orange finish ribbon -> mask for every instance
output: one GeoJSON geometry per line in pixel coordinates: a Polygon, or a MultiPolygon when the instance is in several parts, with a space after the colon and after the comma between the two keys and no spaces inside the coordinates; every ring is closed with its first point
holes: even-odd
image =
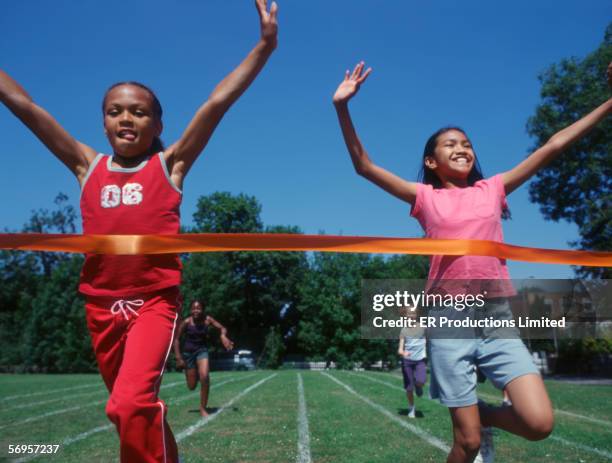
{"type": "Polygon", "coordinates": [[[491,256],[520,261],[602,267],[612,266],[612,252],[599,252],[530,248],[483,240],[429,239],[318,235],[284,234],[212,234],[147,235],[87,235],[65,234],[0,234],[0,249],[124,255],[232,251],[304,251],[436,255],[470,255],[491,256]]]}

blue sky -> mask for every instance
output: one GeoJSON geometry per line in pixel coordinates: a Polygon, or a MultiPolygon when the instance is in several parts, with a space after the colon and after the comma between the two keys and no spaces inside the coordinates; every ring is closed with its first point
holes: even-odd
{"type": "MultiPolygon", "coordinates": [[[[538,73],[566,56],[583,57],[599,45],[612,12],[610,1],[448,1],[422,2],[395,0],[377,2],[357,0],[279,1],[279,48],[253,85],[228,113],[186,180],[182,223],[189,224],[198,197],[218,190],[255,195],[263,206],[262,218],[266,224],[298,225],[305,233],[417,237],[423,235],[407,206],[353,173],[330,99],[345,70],[362,59],[375,70],[350,106],[358,133],[375,162],[408,179],[415,179],[424,143],[430,134],[442,125],[458,124],[468,132],[487,176],[511,168],[525,156],[533,143],[526,134],[525,123],[539,101],[538,73]]],[[[122,1],[88,2],[38,0],[4,5],[0,19],[0,66],[18,80],[74,137],[103,152],[108,152],[100,111],[101,98],[108,85],[120,80],[139,80],[154,88],[164,107],[164,142],[173,143],[216,84],[242,60],[258,39],[258,16],[251,0],[122,1]]],[[[3,166],[0,176],[5,192],[0,198],[1,225],[17,231],[37,207],[50,207],[57,192],[64,191],[76,206],[79,186],[66,169],[3,106],[0,110],[0,154],[3,166]]],[[[563,248],[578,236],[573,224],[545,222],[524,186],[508,198],[514,219],[505,223],[505,241],[516,245],[563,248]]],[[[571,267],[510,262],[512,277],[561,278],[572,275],[571,267]]]]}

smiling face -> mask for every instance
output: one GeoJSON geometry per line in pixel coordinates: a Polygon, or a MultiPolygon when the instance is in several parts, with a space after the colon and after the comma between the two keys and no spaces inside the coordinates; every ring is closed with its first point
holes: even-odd
{"type": "Polygon", "coordinates": [[[155,112],[153,96],[143,88],[134,85],[124,84],[112,88],[106,95],[103,106],[104,114],[104,127],[106,135],[115,153],[123,157],[132,158],[144,155],[150,150],[153,140],[161,134],[162,126],[160,118],[155,112]]]}
{"type": "Polygon", "coordinates": [[[197,301],[194,301],[191,305],[191,314],[194,319],[199,320],[201,319],[204,313],[204,308],[201,302],[197,301]]]}
{"type": "Polygon", "coordinates": [[[425,165],[437,175],[443,184],[450,182],[462,186],[467,185],[467,180],[475,162],[475,155],[470,141],[464,133],[458,130],[452,129],[438,135],[433,153],[425,157],[425,165]]]}

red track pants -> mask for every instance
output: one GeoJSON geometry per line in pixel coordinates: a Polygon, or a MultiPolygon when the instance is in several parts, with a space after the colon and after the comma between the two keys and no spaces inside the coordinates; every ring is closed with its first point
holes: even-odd
{"type": "Polygon", "coordinates": [[[130,297],[124,300],[113,297],[88,297],[86,304],[86,318],[100,372],[110,393],[106,408],[106,414],[115,425],[120,439],[120,454],[122,463],[178,463],[178,454],[175,439],[166,421],[167,406],[157,397],[166,361],[171,348],[177,316],[179,290],[174,287],[139,297],[130,297]]]}

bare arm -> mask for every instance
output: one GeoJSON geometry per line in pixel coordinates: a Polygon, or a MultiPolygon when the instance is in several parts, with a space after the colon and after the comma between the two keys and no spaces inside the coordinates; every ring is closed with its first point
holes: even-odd
{"type": "Polygon", "coordinates": [[[178,363],[183,362],[182,355],[180,349],[180,339],[186,327],[187,321],[189,319],[183,319],[179,325],[174,338],[173,344],[175,357],[178,363]]]}
{"type": "Polygon", "coordinates": [[[220,331],[220,339],[223,345],[227,350],[231,350],[234,345],[232,341],[227,337],[227,329],[221,324],[212,317],[207,315],[207,322],[216,328],[220,331]]]}
{"type": "Polygon", "coordinates": [[[194,162],[207,144],[215,129],[225,114],[236,100],[244,93],[259,73],[276,47],[277,43],[277,6],[274,1],[268,14],[267,9],[267,0],[256,0],[256,6],[260,17],[261,31],[261,39],[239,66],[235,69],[219,83],[207,100],[198,110],[180,139],[166,150],[166,159],[172,179],[177,186],[181,189],[183,180],[194,162]]]}
{"type": "Polygon", "coordinates": [[[0,70],[0,101],[35,134],[40,141],[61,161],[65,164],[81,183],[85,176],[90,163],[96,157],[96,152],[88,146],[79,142],[69,135],[55,119],[46,111],[35,103],[27,92],[13,79],[6,73],[0,70]]]}
{"type": "Polygon", "coordinates": [[[346,72],[345,78],[336,91],[333,98],[344,139],[356,172],[377,185],[389,193],[411,204],[415,202],[417,189],[416,183],[407,181],[396,175],[378,166],[373,163],[358,137],[351,118],[348,107],[348,102],[357,92],[360,86],[367,78],[371,71],[371,68],[363,73],[364,63],[360,62],[355,68],[352,73],[346,72]]]}
{"type": "Polygon", "coordinates": [[[402,336],[400,336],[399,340],[398,355],[400,355],[402,358],[404,355],[404,337],[402,336]]]}
{"type": "MultiPolygon", "coordinates": [[[[571,125],[554,134],[544,145],[531,154],[514,168],[502,174],[506,194],[509,194],[529,179],[540,169],[556,158],[574,143],[584,136],[612,112],[612,97],[588,114],[571,125]]],[[[608,79],[608,84],[612,87],[612,62],[608,67],[607,75],[608,79]]]]}

